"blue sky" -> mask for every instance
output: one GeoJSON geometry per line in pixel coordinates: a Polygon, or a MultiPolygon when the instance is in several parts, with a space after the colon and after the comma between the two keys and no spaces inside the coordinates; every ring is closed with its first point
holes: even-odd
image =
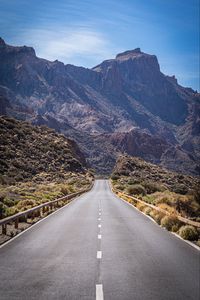
{"type": "Polygon", "coordinates": [[[176,75],[180,84],[199,90],[199,0],[193,0],[74,0],[0,0],[0,35],[7,43],[15,45],[28,45],[34,47],[38,56],[51,60],[57,59],[66,63],[91,67],[106,59],[113,58],[119,52],[139,47],[145,52],[157,55],[162,72],[168,75],[176,75]]]}

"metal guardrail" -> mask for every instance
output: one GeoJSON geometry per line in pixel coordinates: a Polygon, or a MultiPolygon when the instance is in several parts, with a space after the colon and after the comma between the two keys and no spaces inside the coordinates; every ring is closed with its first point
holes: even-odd
{"type": "Polygon", "coordinates": [[[163,209],[148,203],[137,198],[121,192],[122,191],[117,190],[112,187],[112,191],[116,193],[116,192],[121,194],[123,196],[133,199],[135,201],[145,205],[157,211],[165,214],[166,215],[170,216],[174,215],[177,219],[186,224],[194,226],[200,228],[200,222],[193,221],[183,217],[176,214],[172,214],[169,212],[163,209]]]}
{"type": "Polygon", "coordinates": [[[94,182],[93,180],[90,187],[81,191],[67,195],[57,199],[47,202],[41,204],[25,211],[21,212],[18,213],[12,216],[10,216],[0,220],[0,226],[2,226],[2,234],[6,234],[7,232],[7,224],[15,222],[15,228],[18,229],[19,219],[23,217],[26,221],[27,219],[27,218],[32,216],[35,215],[36,211],[38,213],[37,216],[40,216],[46,212],[58,207],[58,203],[61,201],[66,201],[71,199],[82,194],[91,190],[94,184],[94,182]]]}

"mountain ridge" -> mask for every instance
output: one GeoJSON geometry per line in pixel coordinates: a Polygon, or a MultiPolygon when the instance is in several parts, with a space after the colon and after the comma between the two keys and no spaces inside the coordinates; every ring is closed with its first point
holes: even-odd
{"type": "MultiPolygon", "coordinates": [[[[144,131],[150,136],[162,139],[168,148],[175,149],[178,145],[180,150],[179,155],[187,157],[189,169],[182,168],[179,162],[175,169],[185,172],[199,173],[194,167],[200,157],[198,147],[199,139],[198,135],[200,98],[198,93],[189,88],[181,87],[174,76],[167,76],[162,73],[156,56],[144,53],[138,48],[119,53],[115,59],[107,60],[92,69],[70,65],[57,61],[52,62],[37,57],[33,48],[25,46],[21,47],[9,46],[0,39],[0,60],[1,64],[0,75],[0,93],[1,101],[0,112],[19,119],[27,120],[40,126],[39,116],[43,117],[42,123],[47,118],[45,122],[58,131],[76,140],[85,151],[89,163],[101,173],[101,169],[93,163],[98,160],[98,155],[102,157],[101,166],[103,171],[104,160],[101,147],[100,142],[107,143],[110,153],[105,154],[109,161],[112,155],[116,157],[121,150],[116,144],[123,132],[131,136],[131,129],[138,128],[141,136],[145,137],[144,131]],[[95,149],[89,149],[92,144],[95,149]],[[90,150],[95,153],[90,156],[90,150]]],[[[123,151],[128,152],[127,143],[124,142],[123,151]]],[[[168,162],[165,158],[164,163],[166,167],[168,162]]],[[[132,145],[136,136],[132,136],[132,145]]],[[[109,173],[111,170],[112,162],[109,168],[109,173]]],[[[129,141],[129,148],[132,146],[129,141]]],[[[175,153],[174,149],[170,154],[175,153]]],[[[145,150],[141,148],[141,153],[145,150]]],[[[169,167],[173,167],[170,162],[169,167]]]]}

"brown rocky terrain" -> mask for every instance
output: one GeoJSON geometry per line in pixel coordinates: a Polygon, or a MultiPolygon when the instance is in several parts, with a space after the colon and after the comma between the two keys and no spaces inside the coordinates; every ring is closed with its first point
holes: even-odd
{"type": "Polygon", "coordinates": [[[77,142],[84,153],[90,165],[99,173],[109,173],[114,165],[116,157],[123,152],[133,155],[140,156],[152,162],[160,163],[167,167],[172,168],[178,171],[199,174],[198,162],[199,158],[199,116],[200,98],[198,93],[189,88],[185,88],[179,85],[175,77],[166,76],[161,72],[156,56],[143,53],[139,48],[119,54],[114,59],[110,59],[91,69],[64,64],[58,61],[51,62],[37,57],[33,48],[27,47],[16,47],[8,45],[0,38],[0,113],[8,115],[18,119],[28,120],[37,125],[44,124],[73,139],[77,142]]]}
{"type": "Polygon", "coordinates": [[[55,131],[44,126],[43,127],[33,126],[29,123],[23,121],[19,121],[12,118],[0,116],[0,184],[14,184],[17,182],[22,182],[36,179],[38,182],[40,178],[44,177],[44,172],[51,180],[54,178],[62,178],[66,172],[85,173],[86,169],[86,162],[84,157],[75,142],[55,132],[55,131]]]}

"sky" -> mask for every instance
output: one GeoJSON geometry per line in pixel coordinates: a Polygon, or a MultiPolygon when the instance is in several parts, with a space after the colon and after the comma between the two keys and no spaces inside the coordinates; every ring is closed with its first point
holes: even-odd
{"type": "Polygon", "coordinates": [[[37,56],[51,60],[59,60],[63,62],[91,68],[106,59],[114,58],[118,53],[139,47],[144,52],[157,55],[161,71],[167,75],[175,75],[181,85],[191,87],[195,90],[200,90],[199,79],[199,0],[56,0],[0,0],[0,35],[8,44],[34,46],[37,56]]]}

